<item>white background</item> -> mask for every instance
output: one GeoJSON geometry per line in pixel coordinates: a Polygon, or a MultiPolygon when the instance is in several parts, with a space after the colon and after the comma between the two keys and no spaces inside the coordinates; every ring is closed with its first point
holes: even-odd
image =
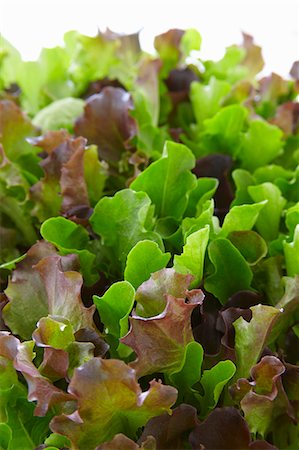
{"type": "Polygon", "coordinates": [[[0,0],[0,33],[20,50],[25,59],[35,59],[43,46],[51,47],[61,44],[64,32],[74,29],[89,35],[96,35],[98,27],[103,31],[107,26],[117,32],[134,32],[141,29],[141,44],[145,50],[153,52],[153,36],[172,28],[184,28],[196,27],[200,32],[203,39],[201,57],[205,59],[216,59],[222,56],[227,45],[242,43],[241,31],[254,35],[256,43],[262,46],[266,65],[263,73],[267,74],[273,71],[287,77],[293,60],[299,59],[299,0],[168,0],[122,0],[17,0],[0,0]]]}

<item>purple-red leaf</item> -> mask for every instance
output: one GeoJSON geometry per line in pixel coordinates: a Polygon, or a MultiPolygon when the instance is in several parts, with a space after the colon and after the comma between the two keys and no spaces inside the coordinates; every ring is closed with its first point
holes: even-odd
{"type": "Polygon", "coordinates": [[[170,373],[178,370],[181,366],[187,344],[193,340],[191,324],[191,314],[195,307],[202,302],[203,295],[200,290],[190,291],[187,302],[184,298],[178,298],[171,295],[167,295],[167,301],[165,309],[161,314],[149,318],[145,318],[135,315],[130,320],[131,328],[127,335],[119,340],[123,343],[131,347],[137,355],[137,359],[130,364],[137,372],[138,377],[156,372],[166,372],[170,373]]]}
{"type": "Polygon", "coordinates": [[[147,437],[146,441],[142,442],[141,447],[133,441],[122,434],[118,434],[109,442],[107,442],[99,446],[97,446],[95,450],[139,450],[137,449],[146,450],[156,450],[156,446],[155,439],[151,436],[147,437]]]}
{"type": "Polygon", "coordinates": [[[183,449],[186,438],[186,434],[190,432],[197,424],[197,411],[193,406],[186,404],[182,404],[175,408],[171,416],[165,413],[163,415],[150,419],[146,425],[142,434],[138,442],[143,442],[145,438],[154,437],[156,441],[156,446],[157,450],[167,449],[178,450],[183,449]]]}
{"type": "Polygon", "coordinates": [[[136,121],[131,117],[129,113],[133,106],[132,100],[129,93],[120,88],[105,87],[99,94],[94,95],[87,99],[84,115],[77,120],[75,126],[75,132],[77,136],[81,135],[87,138],[89,144],[96,144],[98,147],[99,155],[101,159],[115,163],[121,159],[121,154],[129,148],[129,141],[136,135],[137,131],[136,121]]]}
{"type": "Polygon", "coordinates": [[[278,450],[276,447],[271,445],[265,441],[256,441],[252,442],[250,432],[246,422],[237,409],[230,407],[224,407],[222,408],[217,408],[208,416],[206,420],[199,424],[191,434],[190,437],[190,442],[193,449],[212,450],[245,450],[255,448],[274,450],[278,450]]]}
{"type": "Polygon", "coordinates": [[[81,328],[94,328],[92,316],[96,307],[84,308],[81,297],[82,276],[77,272],[70,270],[77,266],[77,259],[74,254],[63,257],[57,255],[52,245],[42,241],[31,247],[26,256],[17,266],[13,272],[12,277],[5,292],[9,300],[3,309],[3,317],[5,322],[14,333],[25,339],[30,339],[39,319],[48,315],[59,316],[69,320],[76,332],[81,328]]]}

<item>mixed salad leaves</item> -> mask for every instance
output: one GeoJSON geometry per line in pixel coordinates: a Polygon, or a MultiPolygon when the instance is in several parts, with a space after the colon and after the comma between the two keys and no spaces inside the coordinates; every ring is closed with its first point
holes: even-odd
{"type": "Polygon", "coordinates": [[[0,256],[1,307],[0,324],[0,448],[4,450],[62,449],[91,450],[128,449],[297,449],[299,445],[299,109],[299,62],[294,62],[287,80],[274,73],[259,77],[264,64],[261,51],[250,35],[243,34],[243,44],[229,47],[220,61],[203,60],[200,56],[201,35],[195,30],[172,29],[155,38],[156,55],[149,55],[140,49],[138,34],[122,35],[108,30],[92,38],[73,31],[66,33],[63,47],[43,49],[37,61],[23,61],[15,48],[1,36],[0,65],[0,256]]]}

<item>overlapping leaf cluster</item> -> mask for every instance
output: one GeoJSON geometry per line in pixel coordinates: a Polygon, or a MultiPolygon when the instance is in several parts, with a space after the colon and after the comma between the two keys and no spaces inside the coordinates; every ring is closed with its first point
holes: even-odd
{"type": "Polygon", "coordinates": [[[243,36],[243,44],[229,47],[220,61],[207,61],[200,58],[201,37],[197,31],[173,29],[155,38],[155,56],[142,52],[137,34],[120,35],[108,30],[92,38],[72,31],[65,35],[65,46],[42,50],[38,61],[23,62],[17,50],[1,37],[0,66],[0,280],[1,284],[0,349],[0,448],[5,450],[62,449],[96,450],[123,449],[297,449],[299,445],[299,179],[299,62],[294,63],[287,80],[274,73],[264,77],[258,75],[264,66],[261,50],[248,35],[243,36]]]}

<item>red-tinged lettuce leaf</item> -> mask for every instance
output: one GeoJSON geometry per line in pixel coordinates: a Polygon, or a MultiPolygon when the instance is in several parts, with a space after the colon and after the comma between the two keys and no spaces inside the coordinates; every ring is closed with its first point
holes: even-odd
{"type": "Polygon", "coordinates": [[[19,379],[16,371],[13,366],[13,361],[17,353],[17,349],[19,342],[15,337],[7,333],[0,333],[0,396],[1,400],[0,405],[0,445],[6,450],[22,449],[27,450],[33,450],[37,445],[41,444],[48,433],[48,427],[51,416],[49,413],[46,417],[38,417],[34,416],[34,404],[27,401],[27,389],[19,379]]]}
{"type": "Polygon", "coordinates": [[[51,315],[64,317],[69,320],[75,332],[82,328],[94,328],[92,317],[93,317],[95,307],[84,308],[81,297],[81,288],[83,283],[82,276],[77,272],[70,270],[64,271],[63,262],[63,257],[57,256],[53,256],[43,259],[34,267],[40,275],[45,288],[48,300],[48,310],[51,315]]]}
{"type": "MultiPolygon", "coordinates": [[[[64,350],[54,348],[50,347],[46,347],[44,350],[43,358],[42,362],[38,368],[39,373],[44,377],[47,378],[53,382],[57,381],[61,379],[67,378],[68,374],[69,364],[69,357],[68,353],[64,350]]],[[[41,346],[39,343],[37,346],[41,346]]]]}
{"type": "Polygon", "coordinates": [[[129,34],[119,33],[115,32],[108,28],[107,27],[104,33],[99,30],[99,36],[105,38],[106,41],[118,41],[119,44],[116,49],[116,54],[122,59],[126,60],[127,64],[128,62],[134,63],[140,54],[141,50],[139,39],[139,31],[135,33],[129,34]]]}
{"type": "Polygon", "coordinates": [[[31,247],[27,253],[26,258],[19,262],[13,272],[12,277],[8,284],[6,291],[7,297],[9,301],[3,309],[2,315],[5,323],[10,323],[10,327],[14,333],[25,339],[30,339],[39,318],[47,314],[46,309],[41,301],[44,296],[44,290],[42,286],[39,274],[31,268],[39,261],[45,257],[56,254],[54,247],[50,244],[40,240],[38,243],[31,247]],[[18,306],[15,310],[13,298],[16,293],[18,306]],[[11,299],[9,292],[13,293],[11,299]]]}
{"type": "Polygon", "coordinates": [[[165,386],[158,382],[151,380],[149,390],[143,393],[137,383],[135,371],[121,361],[112,359],[106,360],[99,358],[93,358],[75,371],[68,388],[69,393],[77,399],[78,408],[73,414],[56,416],[51,422],[50,426],[53,431],[68,437],[75,448],[83,448],[87,450],[92,450],[98,445],[114,437],[118,433],[124,433],[129,437],[134,439],[138,428],[144,425],[151,418],[166,412],[170,413],[170,408],[176,400],[177,392],[173,387],[165,386]]]}
{"type": "Polygon", "coordinates": [[[97,345],[97,354],[102,356],[106,353],[108,346],[98,334],[94,330],[88,329],[81,329],[75,334],[72,326],[68,320],[49,316],[40,319],[32,336],[37,346],[44,348],[44,355],[42,363],[39,367],[39,371],[45,376],[55,381],[62,378],[71,377],[74,368],[79,366],[94,356],[95,344],[97,345]],[[85,336],[86,342],[79,342],[80,334],[85,336]],[[97,336],[92,336],[94,332],[97,336]],[[97,338],[94,345],[95,337],[97,338]]]}
{"type": "Polygon", "coordinates": [[[154,437],[156,441],[156,446],[157,450],[169,450],[167,449],[179,450],[183,448],[187,440],[188,433],[197,425],[197,411],[193,406],[186,404],[182,404],[173,410],[171,417],[165,413],[163,415],[150,419],[147,423],[139,440],[139,442],[143,442],[145,438],[154,437]]]}
{"type": "Polygon", "coordinates": [[[137,355],[137,359],[129,364],[136,370],[138,378],[139,377],[156,372],[164,372],[170,374],[179,370],[184,359],[185,348],[193,339],[191,324],[191,314],[195,307],[202,302],[203,296],[201,290],[194,290],[187,294],[187,300],[169,295],[166,296],[167,302],[164,311],[160,314],[154,317],[144,318],[133,314],[130,320],[130,329],[128,333],[125,337],[121,338],[121,342],[131,347],[137,355]]]}
{"type": "Polygon", "coordinates": [[[164,64],[167,64],[167,69],[175,67],[181,57],[181,53],[179,49],[182,38],[184,34],[184,30],[178,29],[171,29],[166,32],[155,37],[154,44],[155,48],[158,52],[160,57],[164,64]]]}
{"type": "Polygon", "coordinates": [[[165,309],[166,303],[166,295],[171,295],[178,298],[186,298],[190,284],[193,278],[192,275],[188,274],[183,275],[178,273],[172,268],[166,268],[152,274],[148,280],[142,283],[137,290],[136,293],[135,299],[137,303],[136,308],[136,312],[139,316],[146,317],[150,317],[158,315],[165,309]]]}
{"type": "MultiPolygon", "coordinates": [[[[66,393],[56,387],[46,378],[42,376],[34,365],[32,361],[35,356],[33,351],[34,343],[33,341],[29,341],[22,343],[15,337],[6,332],[0,332],[0,356],[12,361],[14,368],[18,371],[22,373],[28,384],[28,401],[37,401],[37,405],[34,414],[38,416],[44,416],[53,405],[63,402],[69,401],[73,399],[72,395],[66,393]]],[[[3,388],[3,383],[1,383],[1,387],[3,388]]]]}
{"type": "Polygon", "coordinates": [[[52,151],[60,145],[64,143],[69,137],[70,139],[70,134],[66,130],[62,129],[63,130],[49,131],[40,136],[33,137],[28,140],[31,144],[41,149],[42,149],[42,157],[44,158],[49,155],[52,151]]]}
{"type": "Polygon", "coordinates": [[[46,378],[41,375],[39,371],[32,362],[35,356],[33,351],[34,343],[33,341],[28,341],[19,344],[14,362],[15,369],[21,372],[26,380],[28,385],[28,401],[37,401],[37,405],[34,412],[35,416],[43,416],[55,405],[71,401],[76,399],[72,395],[65,392],[55,386],[46,378]]]}
{"type": "Polygon", "coordinates": [[[76,216],[76,209],[89,208],[89,202],[86,184],[84,176],[84,156],[86,140],[81,137],[74,139],[62,132],[53,133],[45,135],[41,141],[35,140],[36,145],[42,146],[47,149],[46,157],[40,164],[44,171],[45,176],[31,188],[31,198],[35,203],[32,214],[37,216],[41,222],[50,217],[58,215],[60,211],[67,216],[76,216]]]}
{"type": "Polygon", "coordinates": [[[189,54],[191,50],[199,50],[201,45],[201,35],[194,29],[185,30],[177,29],[171,29],[155,37],[154,44],[156,50],[158,51],[160,58],[163,62],[162,76],[167,75],[170,70],[176,67],[179,62],[189,54]]]}
{"type": "Polygon", "coordinates": [[[298,133],[299,129],[299,104],[295,102],[285,102],[276,109],[275,115],[270,122],[280,128],[284,133],[287,136],[298,133]]]}
{"type": "Polygon", "coordinates": [[[262,51],[261,47],[256,45],[252,36],[248,34],[243,32],[243,42],[242,47],[246,50],[246,54],[241,64],[247,68],[248,72],[246,78],[252,79],[263,69],[264,65],[264,60],[262,55],[262,51]]]}
{"type": "Polygon", "coordinates": [[[272,117],[274,115],[277,105],[283,101],[290,99],[292,99],[288,97],[292,96],[292,85],[293,83],[288,80],[283,79],[282,77],[275,73],[270,73],[272,74],[268,76],[263,78],[259,81],[258,95],[256,111],[261,115],[266,118],[272,117]]]}
{"type": "Polygon", "coordinates": [[[17,245],[23,245],[30,246],[37,240],[37,234],[32,222],[30,214],[30,206],[27,201],[30,185],[23,172],[16,163],[12,163],[7,157],[0,142],[0,224],[1,222],[0,232],[1,248],[0,253],[2,262],[12,259],[14,255],[18,257],[17,245]],[[10,227],[14,226],[15,230],[10,227]]]}
{"type": "Polygon", "coordinates": [[[85,327],[94,328],[92,317],[94,312],[94,306],[88,309],[84,307],[81,298],[82,277],[79,273],[71,270],[76,262],[74,255],[63,257],[57,256],[51,244],[40,242],[32,247],[28,252],[26,258],[21,261],[13,272],[6,291],[9,302],[3,309],[3,319],[13,332],[25,339],[30,339],[39,319],[48,315],[54,315],[69,319],[75,331],[85,327]]]}
{"type": "Polygon", "coordinates": [[[283,386],[281,376],[285,371],[285,367],[279,359],[273,356],[264,356],[259,363],[252,367],[250,374],[252,381],[250,382],[243,378],[239,380],[231,389],[232,397],[240,400],[240,404],[252,433],[258,433],[264,437],[267,433],[275,429],[276,424],[284,414],[289,416],[290,421],[296,421],[296,417],[294,409],[289,401],[283,386]]]}
{"type": "Polygon", "coordinates": [[[96,255],[88,249],[92,246],[90,246],[89,234],[83,226],[63,217],[52,217],[43,222],[40,228],[40,233],[44,239],[54,245],[62,255],[77,254],[80,261],[80,267],[85,283],[89,286],[94,284],[98,280],[99,276],[95,266],[96,255]]]}
{"type": "Polygon", "coordinates": [[[253,441],[252,442],[248,425],[237,409],[230,407],[225,407],[223,408],[216,408],[203,422],[196,426],[195,430],[191,432],[189,440],[193,449],[212,450],[234,450],[244,450],[258,448],[266,450],[279,450],[274,446],[265,441],[253,441]]]}
{"type": "Polygon", "coordinates": [[[73,142],[74,146],[74,150],[68,161],[62,166],[61,171],[60,183],[62,199],[61,212],[67,215],[69,210],[84,206],[89,206],[89,202],[86,184],[84,176],[84,157],[86,140],[83,138],[79,138],[73,142]]]}
{"type": "Polygon", "coordinates": [[[109,250],[109,257],[111,260],[111,272],[118,273],[124,271],[128,252],[141,240],[151,240],[155,242],[163,249],[163,244],[160,235],[152,230],[153,226],[153,210],[151,204],[150,199],[145,192],[136,192],[130,189],[125,189],[118,192],[112,197],[104,197],[98,202],[90,219],[90,222],[94,231],[101,236],[103,245],[109,250]]]}
{"type": "Polygon", "coordinates": [[[112,440],[101,445],[97,446],[95,450],[139,450],[137,449],[146,450],[155,450],[157,449],[155,440],[153,436],[148,436],[145,441],[142,442],[140,446],[130,439],[124,435],[120,433],[121,434],[116,434],[112,440]]]}
{"type": "Polygon", "coordinates": [[[121,159],[121,155],[130,148],[129,142],[137,133],[136,121],[129,114],[133,107],[132,100],[129,93],[120,88],[106,87],[99,94],[95,94],[87,100],[85,108],[84,115],[77,120],[75,124],[75,132],[77,136],[83,136],[87,138],[89,144],[97,144],[100,158],[115,164],[121,159]]]}
{"type": "Polygon", "coordinates": [[[295,80],[299,80],[299,61],[297,60],[298,61],[294,61],[294,63],[292,65],[290,72],[291,77],[295,80]]]}
{"type": "Polygon", "coordinates": [[[280,310],[266,305],[259,304],[250,308],[252,312],[252,317],[249,322],[240,317],[234,322],[235,334],[235,346],[237,361],[236,360],[237,370],[235,378],[247,378],[251,368],[259,359],[262,352],[268,342],[272,328],[276,320],[279,320],[280,310]]]}

